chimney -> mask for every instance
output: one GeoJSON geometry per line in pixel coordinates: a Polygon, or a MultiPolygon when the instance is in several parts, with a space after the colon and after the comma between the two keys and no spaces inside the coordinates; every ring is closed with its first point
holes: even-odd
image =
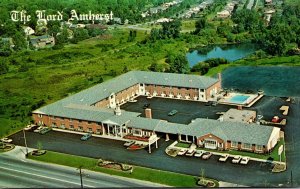
{"type": "Polygon", "coordinates": [[[148,118],[152,119],[152,110],[150,108],[146,108],[145,111],[145,117],[148,118]]]}
{"type": "Polygon", "coordinates": [[[120,106],[118,106],[116,107],[114,113],[115,111],[115,115],[120,116],[121,115],[121,111],[120,106]]]}
{"type": "Polygon", "coordinates": [[[218,73],[218,80],[221,81],[222,81],[222,77],[221,73],[218,73]]]}

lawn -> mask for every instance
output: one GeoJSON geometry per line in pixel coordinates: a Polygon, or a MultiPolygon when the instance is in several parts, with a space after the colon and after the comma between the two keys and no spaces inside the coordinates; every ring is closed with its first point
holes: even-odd
{"type": "Polygon", "coordinates": [[[185,148],[189,148],[191,145],[191,143],[178,142],[175,146],[178,147],[185,148]]]}
{"type": "Polygon", "coordinates": [[[158,183],[165,185],[173,186],[178,187],[196,187],[197,176],[195,176],[182,174],[171,172],[147,168],[138,166],[134,166],[132,174],[128,172],[124,172],[110,169],[104,168],[97,166],[97,159],[90,158],[72,155],[54,152],[48,151],[45,155],[39,156],[35,156],[29,155],[30,159],[57,164],[74,167],[80,167],[80,165],[84,169],[106,173],[112,175],[116,175],[124,177],[132,178],[158,183]]]}

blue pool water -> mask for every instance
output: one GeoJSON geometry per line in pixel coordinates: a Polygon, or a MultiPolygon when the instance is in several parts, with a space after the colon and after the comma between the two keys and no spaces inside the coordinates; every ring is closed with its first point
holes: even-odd
{"type": "Polygon", "coordinates": [[[229,101],[230,103],[243,104],[244,104],[244,102],[251,96],[243,95],[236,95],[232,97],[229,101]]]}

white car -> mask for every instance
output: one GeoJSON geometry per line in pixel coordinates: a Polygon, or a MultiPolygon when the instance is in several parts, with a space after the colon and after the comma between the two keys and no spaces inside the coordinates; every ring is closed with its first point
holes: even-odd
{"type": "Polygon", "coordinates": [[[178,153],[177,155],[184,155],[187,151],[187,149],[181,149],[178,153]]]}
{"type": "Polygon", "coordinates": [[[194,157],[201,157],[202,155],[205,151],[199,150],[198,152],[198,149],[194,155],[194,157]]]}
{"type": "Polygon", "coordinates": [[[241,156],[234,156],[233,160],[232,158],[232,163],[239,163],[241,160],[241,156]]]}
{"type": "Polygon", "coordinates": [[[26,131],[28,131],[32,129],[35,125],[28,125],[23,129],[26,131]]]}
{"type": "Polygon", "coordinates": [[[1,141],[5,143],[10,143],[14,140],[7,138],[2,138],[1,141]]]}
{"type": "Polygon", "coordinates": [[[224,154],[220,156],[219,160],[220,162],[224,162],[228,159],[229,155],[228,154],[224,154]]]}
{"type": "Polygon", "coordinates": [[[44,127],[40,126],[38,128],[34,130],[34,132],[38,132],[39,133],[42,129],[44,127]]]}
{"type": "Polygon", "coordinates": [[[134,141],[128,141],[123,144],[125,145],[123,146],[128,147],[134,144],[136,142],[134,141]]]}
{"type": "Polygon", "coordinates": [[[189,149],[186,153],[185,155],[188,156],[193,156],[195,152],[195,150],[193,149],[189,149]]]}
{"type": "Polygon", "coordinates": [[[250,159],[249,157],[243,157],[241,160],[240,164],[246,165],[246,163],[247,165],[250,159]]]}

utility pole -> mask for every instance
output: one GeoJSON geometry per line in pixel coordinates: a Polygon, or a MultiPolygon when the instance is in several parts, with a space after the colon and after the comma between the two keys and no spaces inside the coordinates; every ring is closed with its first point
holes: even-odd
{"type": "Polygon", "coordinates": [[[291,187],[293,187],[293,180],[292,169],[291,172],[291,187]]]}
{"type": "Polygon", "coordinates": [[[24,140],[26,149],[26,152],[25,157],[28,157],[28,148],[26,139],[25,130],[23,129],[24,140]]]}
{"type": "Polygon", "coordinates": [[[82,175],[82,166],[79,167],[80,180],[81,184],[81,188],[83,188],[83,184],[82,175]]]}

